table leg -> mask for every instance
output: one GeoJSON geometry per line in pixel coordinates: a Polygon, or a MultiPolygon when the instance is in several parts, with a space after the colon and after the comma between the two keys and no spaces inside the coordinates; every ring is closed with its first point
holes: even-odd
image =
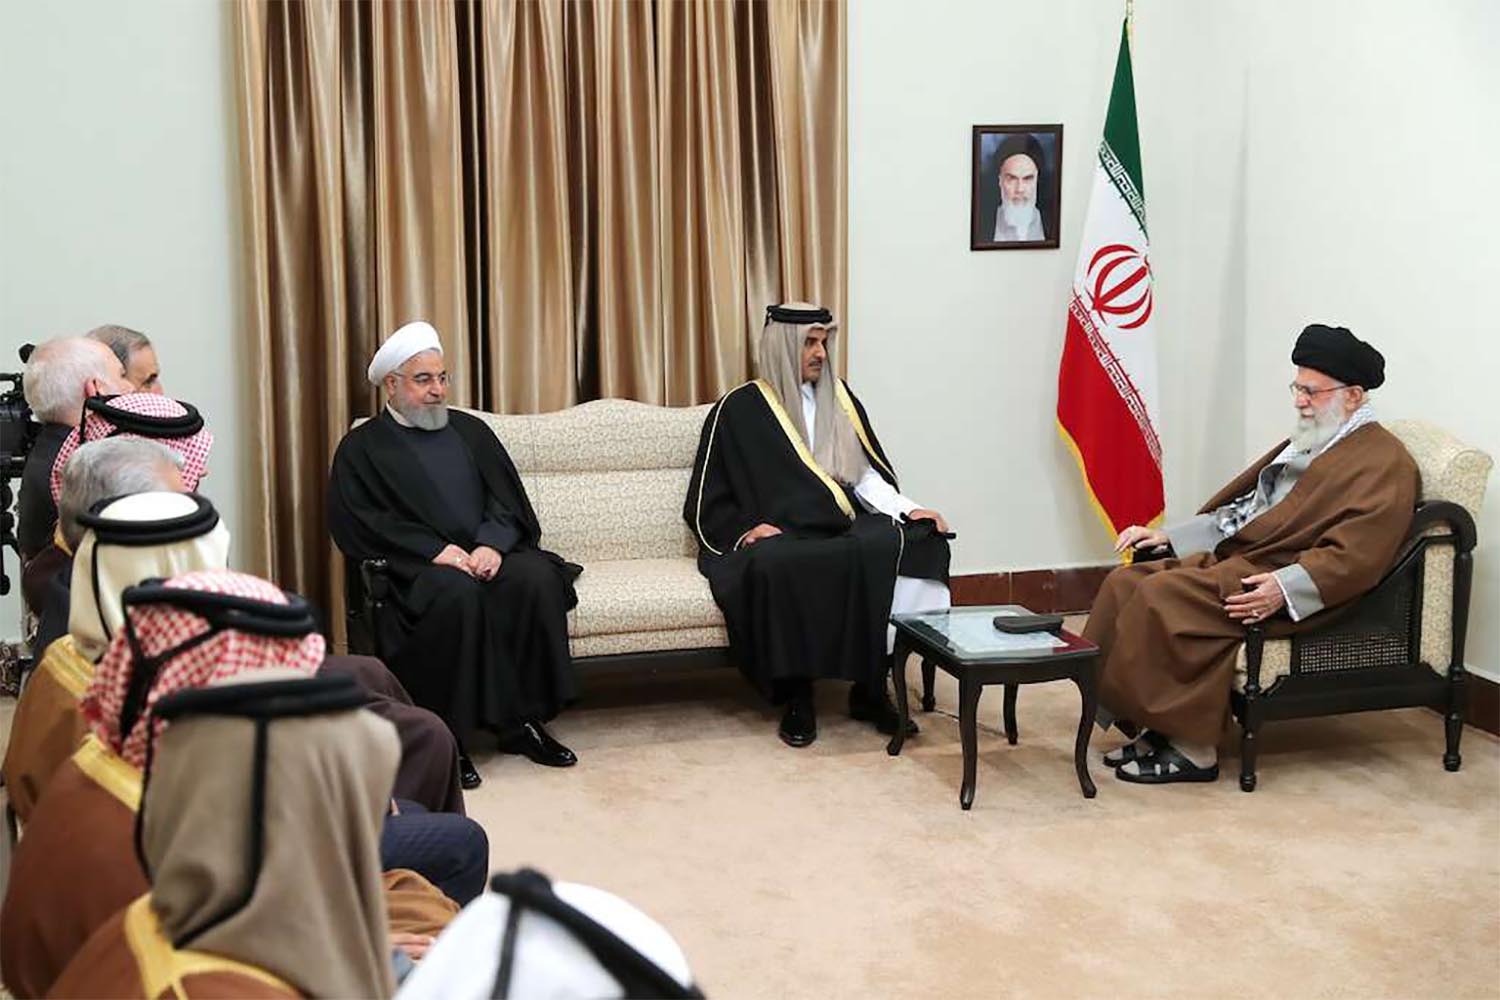
{"type": "Polygon", "coordinates": [[[1016,745],[1018,741],[1018,730],[1016,718],[1016,707],[1019,685],[1012,683],[1004,684],[1003,713],[1004,731],[1009,745],[1016,745]]]}
{"type": "Polygon", "coordinates": [[[977,756],[977,709],[982,685],[966,678],[960,678],[960,729],[963,763],[963,776],[960,794],[961,809],[967,810],[971,808],[975,791],[977,756]]]}
{"type": "Polygon", "coordinates": [[[923,685],[923,692],[921,705],[923,712],[932,712],[935,708],[934,686],[936,665],[924,657],[921,664],[921,669],[923,685]]]}
{"type": "Polygon", "coordinates": [[[1097,658],[1081,666],[1074,680],[1079,689],[1081,698],[1081,717],[1075,745],[1075,768],[1083,795],[1087,798],[1095,797],[1097,790],[1088,770],[1088,747],[1097,711],[1097,658]]]}
{"type": "Polygon", "coordinates": [[[899,630],[894,645],[891,670],[898,716],[896,730],[888,744],[887,751],[890,756],[899,755],[904,743],[909,715],[908,696],[906,681],[906,665],[911,651],[908,645],[902,640],[899,630]]]}

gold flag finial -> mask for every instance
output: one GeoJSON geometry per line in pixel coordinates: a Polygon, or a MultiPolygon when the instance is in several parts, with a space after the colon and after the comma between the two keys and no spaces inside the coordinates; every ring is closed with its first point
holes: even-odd
{"type": "Polygon", "coordinates": [[[1125,15],[1127,35],[1133,49],[1133,28],[1134,0],[1125,0],[1125,15]]]}

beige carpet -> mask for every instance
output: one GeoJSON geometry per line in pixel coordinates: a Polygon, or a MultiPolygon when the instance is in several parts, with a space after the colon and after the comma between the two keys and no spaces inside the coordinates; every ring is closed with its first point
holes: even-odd
{"type": "Polygon", "coordinates": [[[1462,772],[1444,772],[1440,718],[1424,709],[1270,725],[1264,733],[1260,789],[1247,796],[1228,772],[1214,785],[1144,788],[1116,782],[1094,753],[1095,801],[1081,798],[1070,759],[1079,702],[1068,682],[1022,688],[1019,705],[1020,745],[1008,748],[999,734],[1000,692],[984,698],[976,802],[967,814],[956,803],[961,767],[953,685],[939,674],[939,713],[919,717],[924,731],[894,760],[873,730],[844,716],[841,685],[829,685],[820,701],[820,739],[806,751],[786,749],[774,736],[775,714],[757,705],[733,672],[702,672],[656,678],[590,678],[587,701],[559,719],[554,731],[581,755],[577,768],[554,772],[513,757],[481,757],[484,787],[469,796],[470,810],[489,830],[495,867],[531,865],[558,877],[601,885],[634,901],[676,934],[711,997],[1500,997],[1500,743],[1481,731],[1466,729],[1462,772]]]}
{"type": "MultiPolygon", "coordinates": [[[[1081,798],[1070,762],[1078,699],[1066,682],[1021,689],[1020,744],[1009,748],[999,733],[999,691],[984,698],[976,802],[969,814],[957,808],[961,762],[952,682],[939,674],[939,713],[920,717],[924,730],[893,760],[874,731],[843,716],[841,685],[829,685],[820,704],[820,739],[806,751],[789,750],[774,737],[775,714],[757,704],[734,673],[721,671],[659,677],[589,677],[586,702],[560,718],[554,730],[582,756],[578,768],[554,772],[513,757],[480,757],[486,784],[469,798],[470,811],[488,828],[495,868],[531,865],[557,877],[598,884],[634,901],[676,934],[710,996],[735,998],[1006,997],[1500,997],[1500,742],[1480,731],[1465,730],[1463,771],[1444,773],[1440,719],[1420,709],[1271,725],[1264,736],[1260,790],[1243,795],[1229,772],[1215,785],[1146,789],[1116,782],[1094,756],[1095,801],[1081,798]]],[[[0,701],[0,732],[7,732],[12,701],[0,701]]]]}

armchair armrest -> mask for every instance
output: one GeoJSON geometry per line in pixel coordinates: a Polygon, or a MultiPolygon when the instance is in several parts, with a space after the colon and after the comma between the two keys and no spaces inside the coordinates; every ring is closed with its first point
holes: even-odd
{"type": "Polygon", "coordinates": [[[364,592],[364,601],[367,611],[383,608],[389,597],[391,586],[388,561],[382,558],[364,560],[360,562],[359,570],[364,592]]]}
{"type": "Polygon", "coordinates": [[[351,560],[345,562],[345,610],[350,650],[354,652],[384,656],[386,652],[382,646],[382,620],[389,616],[387,605],[393,593],[388,562],[384,559],[372,559],[355,562],[351,560]]]}
{"type": "MultiPolygon", "coordinates": [[[[1392,565],[1372,589],[1346,603],[1326,609],[1299,622],[1280,620],[1245,625],[1246,662],[1246,692],[1259,693],[1262,651],[1265,640],[1316,636],[1332,632],[1355,632],[1362,624],[1362,620],[1394,601],[1414,600],[1417,605],[1412,614],[1419,614],[1422,595],[1415,587],[1425,550],[1434,545],[1453,545],[1458,562],[1453,606],[1455,647],[1461,646],[1469,599],[1469,559],[1478,537],[1472,516],[1460,505],[1447,501],[1418,502],[1409,528],[1392,565]],[[1402,587],[1414,587],[1410,595],[1402,595],[1402,587]],[[1448,528],[1445,533],[1429,534],[1439,528],[1448,528]]],[[[1455,648],[1455,662],[1462,662],[1462,648],[1455,648]]],[[[1294,647],[1293,672],[1298,670],[1294,647]]]]}

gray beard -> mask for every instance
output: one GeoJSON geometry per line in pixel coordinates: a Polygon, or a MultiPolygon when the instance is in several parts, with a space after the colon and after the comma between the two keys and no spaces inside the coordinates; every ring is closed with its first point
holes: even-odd
{"type": "Polygon", "coordinates": [[[445,403],[425,404],[409,409],[393,406],[401,415],[415,427],[428,431],[434,431],[442,429],[447,426],[449,419],[448,409],[445,403]]]}
{"type": "Polygon", "coordinates": [[[1002,201],[1002,211],[1006,226],[1023,232],[1028,229],[1036,213],[1036,206],[1034,201],[1017,204],[1002,201]]]}
{"type": "Polygon", "coordinates": [[[1305,452],[1318,452],[1329,443],[1343,425],[1344,419],[1335,411],[1315,411],[1314,417],[1308,418],[1298,417],[1291,435],[1291,443],[1297,450],[1305,452]]]}

